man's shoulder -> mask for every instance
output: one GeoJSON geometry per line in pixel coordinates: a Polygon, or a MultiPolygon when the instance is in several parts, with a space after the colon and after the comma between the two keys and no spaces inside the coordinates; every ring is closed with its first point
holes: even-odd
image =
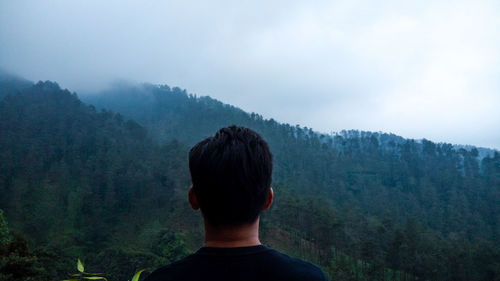
{"type": "Polygon", "coordinates": [[[289,281],[300,280],[322,281],[328,280],[326,276],[320,268],[306,261],[296,258],[291,257],[274,249],[264,246],[242,249],[227,249],[223,250],[211,249],[202,249],[196,253],[178,261],[165,266],[158,269],[148,276],[145,281],[188,280],[280,280],[285,280],[289,281]]]}
{"type": "Polygon", "coordinates": [[[291,280],[328,280],[326,276],[322,270],[317,266],[307,261],[297,258],[291,257],[285,254],[274,249],[270,249],[269,254],[274,260],[273,267],[273,271],[277,274],[286,275],[292,278],[291,280]]]}
{"type": "Polygon", "coordinates": [[[159,268],[155,270],[149,275],[148,275],[144,281],[161,281],[170,280],[165,278],[172,276],[178,275],[178,272],[182,270],[189,270],[192,259],[194,254],[193,254],[184,258],[159,268]]]}

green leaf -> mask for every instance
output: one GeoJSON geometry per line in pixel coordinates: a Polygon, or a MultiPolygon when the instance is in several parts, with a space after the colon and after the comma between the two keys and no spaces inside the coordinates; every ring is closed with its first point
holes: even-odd
{"type": "Polygon", "coordinates": [[[84,268],[83,264],[80,259],[78,259],[77,266],[78,271],[82,272],[82,273],[84,272],[84,268]]]}
{"type": "Polygon", "coordinates": [[[106,281],[108,280],[104,277],[100,277],[94,276],[92,277],[83,277],[83,279],[98,280],[106,280],[106,281]]]}
{"type": "Polygon", "coordinates": [[[79,277],[82,275],[79,273],[75,274],[70,274],[71,277],[79,277]]]}
{"type": "Polygon", "coordinates": [[[145,269],[141,270],[136,273],[135,274],[132,279],[131,281],[138,281],[141,274],[144,270],[145,269]]]}

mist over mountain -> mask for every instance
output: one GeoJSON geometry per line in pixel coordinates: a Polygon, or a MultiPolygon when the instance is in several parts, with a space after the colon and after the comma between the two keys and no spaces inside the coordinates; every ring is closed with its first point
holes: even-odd
{"type": "Polygon", "coordinates": [[[474,145],[500,149],[500,130],[500,116],[497,110],[500,100],[499,67],[500,62],[499,3],[491,0],[435,1],[387,1],[383,4],[366,0],[282,1],[216,2],[174,0],[149,2],[146,6],[140,1],[89,1],[39,0],[34,2],[14,1],[0,1],[0,67],[34,81],[51,80],[82,95],[86,91],[97,91],[117,79],[176,85],[252,112],[287,123],[310,127],[322,133],[347,129],[390,132],[409,138],[424,138],[439,142],[474,145]]]}
{"type": "Polygon", "coordinates": [[[190,182],[187,166],[187,152],[193,144],[224,126],[235,124],[252,128],[267,140],[275,157],[273,179],[276,201],[270,211],[264,212],[262,220],[262,241],[291,255],[301,257],[320,265],[332,280],[456,280],[497,280],[500,276],[500,252],[498,240],[500,233],[500,154],[496,151],[409,139],[390,134],[358,131],[346,131],[330,135],[318,134],[311,129],[277,122],[207,97],[198,97],[176,87],[146,84],[121,85],[98,95],[84,96],[82,102],[75,93],[62,89],[54,82],[31,83],[19,78],[1,79],[0,128],[0,205],[8,224],[0,223],[0,277],[16,280],[46,280],[63,279],[77,257],[83,258],[91,269],[108,273],[109,280],[124,280],[140,268],[152,269],[186,255],[201,246],[202,228],[199,215],[191,210],[185,199],[190,182]]]}
{"type": "Polygon", "coordinates": [[[27,88],[33,85],[33,82],[23,78],[16,75],[11,74],[1,69],[0,70],[0,98],[2,98],[7,95],[12,94],[10,95],[15,95],[17,92],[27,88]]]}
{"type": "MultiPolygon", "coordinates": [[[[248,117],[256,116],[263,119],[258,113],[248,113],[236,107],[221,102],[208,96],[198,96],[187,92],[187,90],[176,87],[171,88],[166,85],[157,85],[146,83],[136,83],[121,81],[102,91],[81,96],[82,100],[101,108],[106,108],[123,114],[138,121],[147,127],[152,128],[151,133],[155,134],[155,138],[162,140],[174,138],[175,130],[191,130],[189,134],[179,134],[181,138],[189,136],[193,138],[183,140],[193,144],[198,140],[209,135],[218,128],[229,125],[233,122],[244,122],[251,127],[248,117]],[[196,110],[196,104],[201,107],[208,104],[214,114],[200,117],[196,110]],[[190,118],[197,121],[191,124],[182,110],[178,105],[180,101],[185,107],[189,105],[193,106],[190,118]],[[184,120],[177,122],[168,118],[179,118],[184,120]],[[166,122],[173,122],[168,126],[161,126],[166,122]],[[183,124],[184,128],[175,128],[179,124],[183,124]],[[226,118],[222,117],[220,112],[224,112],[226,118]],[[196,128],[198,122],[205,122],[196,128]]],[[[372,135],[378,139],[382,146],[388,147],[389,142],[401,144],[409,140],[391,133],[362,131],[356,130],[345,130],[338,132],[328,134],[313,132],[324,139],[335,141],[335,136],[346,138],[356,138],[361,135],[366,136],[372,135]]],[[[452,144],[455,149],[464,149],[468,150],[477,149],[479,157],[491,156],[498,150],[491,148],[477,147],[471,144],[452,144]]],[[[303,128],[298,125],[281,124],[287,126],[309,130],[312,128],[303,128]]],[[[418,143],[422,143],[422,139],[414,139],[418,143]]],[[[267,121],[278,122],[271,118],[267,121]]],[[[440,143],[444,145],[450,144],[440,143]]]]}

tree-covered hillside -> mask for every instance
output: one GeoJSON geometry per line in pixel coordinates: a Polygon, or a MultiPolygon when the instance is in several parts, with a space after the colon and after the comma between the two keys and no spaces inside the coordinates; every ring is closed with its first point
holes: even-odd
{"type": "Polygon", "coordinates": [[[437,144],[427,140],[416,141],[389,134],[352,131],[348,131],[333,135],[318,134],[310,129],[278,123],[272,119],[267,120],[254,113],[249,114],[239,109],[207,97],[197,97],[179,89],[145,84],[121,86],[92,97],[88,100],[97,106],[118,111],[148,128],[152,137],[160,142],[175,139],[191,145],[214,132],[220,127],[236,124],[250,127],[261,133],[270,144],[276,159],[274,178],[294,190],[325,196],[337,209],[350,208],[359,209],[365,214],[388,218],[403,224],[408,217],[416,217],[430,227],[445,235],[453,232],[462,233],[470,238],[492,239],[499,236],[499,219],[491,214],[500,214],[499,182],[486,181],[487,175],[496,175],[494,163],[498,163],[498,153],[492,150],[489,157],[480,157],[477,148],[459,149],[449,144],[437,144]]]}
{"type": "MultiPolygon", "coordinates": [[[[458,148],[449,144],[437,144],[427,140],[416,141],[402,138],[391,134],[349,131],[333,135],[322,135],[308,129],[263,119],[260,115],[246,112],[208,97],[198,97],[178,88],[145,84],[141,85],[121,85],[87,99],[95,105],[116,110],[146,126],[150,131],[151,136],[159,142],[174,139],[178,139],[190,145],[211,134],[220,127],[236,124],[250,127],[261,133],[268,141],[275,156],[275,182],[284,183],[286,189],[297,193],[299,197],[312,195],[325,200],[325,205],[345,215],[354,214],[368,218],[376,225],[387,225],[391,228],[421,228],[412,243],[421,243],[410,248],[407,259],[400,256],[406,245],[400,241],[390,245],[398,237],[386,237],[373,240],[367,250],[357,241],[363,241],[368,232],[359,229],[349,234],[345,241],[338,243],[327,239],[324,243],[333,245],[358,257],[369,260],[375,259],[393,268],[398,268],[431,278],[438,276],[430,272],[444,272],[443,268],[437,269],[437,265],[443,262],[439,253],[445,252],[464,255],[456,249],[480,246],[490,249],[490,245],[498,245],[500,204],[499,152],[481,150],[482,158],[475,147],[458,148]],[[452,243],[449,250],[442,247],[448,242],[452,243]],[[429,241],[417,241],[425,236],[429,241]]],[[[472,267],[462,274],[470,280],[477,266],[470,262],[464,262],[472,267]]],[[[442,276],[438,279],[450,278],[457,280],[449,267],[449,277],[442,276]]],[[[467,250],[467,259],[472,260],[472,250],[467,250]]]]}
{"type": "MultiPolygon", "coordinates": [[[[165,222],[171,216],[178,216],[176,204],[183,206],[184,192],[189,185],[185,155],[187,148],[178,142],[171,142],[157,147],[147,137],[146,130],[135,122],[108,111],[96,112],[93,107],[83,104],[74,94],[60,89],[56,84],[50,82],[40,83],[18,94],[5,97],[0,104],[0,208],[4,210],[12,228],[24,234],[37,246],[47,247],[42,254],[54,252],[63,254],[57,258],[58,262],[66,261],[67,257],[88,257],[104,270],[121,278],[129,277],[136,266],[146,267],[157,266],[170,260],[149,249],[155,245],[159,245],[163,236],[168,234],[177,235],[182,226],[173,226],[170,230],[165,222]],[[117,267],[112,263],[120,263],[122,268],[117,267]]],[[[73,266],[64,268],[49,264],[49,268],[56,267],[59,273],[69,270],[73,266]]],[[[200,238],[196,228],[190,228],[195,232],[186,234],[200,238]]],[[[197,218],[190,213],[186,213],[187,220],[197,218]]],[[[169,253],[172,259],[179,256],[175,253],[169,253]]],[[[188,222],[175,219],[179,224],[188,222]]]]}
{"type": "Polygon", "coordinates": [[[77,96],[51,82],[40,82],[28,88],[17,88],[0,100],[0,207],[8,221],[8,230],[0,224],[0,279],[27,280],[26,274],[37,280],[56,280],[71,272],[73,261],[80,256],[94,272],[107,272],[110,280],[127,280],[137,269],[152,269],[196,250],[202,243],[201,217],[190,209],[186,201],[186,193],[190,183],[187,165],[187,153],[190,146],[223,126],[234,124],[252,127],[267,139],[275,156],[274,187],[277,199],[270,211],[264,213],[262,223],[262,241],[287,253],[313,261],[323,267],[334,280],[500,280],[500,253],[498,239],[500,232],[500,157],[498,153],[482,159],[474,149],[456,149],[448,144],[436,144],[426,140],[418,142],[380,133],[347,132],[337,135],[320,135],[308,129],[267,120],[256,114],[250,114],[207,97],[195,97],[178,88],[150,85],[121,87],[84,100],[103,110],[81,102],[77,96]]]}

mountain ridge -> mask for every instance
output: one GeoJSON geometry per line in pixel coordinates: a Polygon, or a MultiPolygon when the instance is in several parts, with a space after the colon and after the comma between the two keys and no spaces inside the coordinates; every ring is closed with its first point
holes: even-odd
{"type": "MultiPolygon", "coordinates": [[[[140,105],[144,103],[149,103],[149,108],[153,108],[152,104],[156,103],[155,90],[165,90],[192,99],[198,100],[207,104],[212,104],[212,106],[219,106],[223,108],[228,108],[236,110],[241,113],[261,119],[280,124],[300,128],[306,130],[310,130],[311,128],[279,122],[272,118],[264,118],[257,113],[246,111],[208,96],[201,96],[194,94],[188,93],[186,89],[175,87],[170,88],[168,85],[144,83],[135,84],[133,83],[123,83],[119,84],[115,84],[111,87],[103,91],[89,95],[85,95],[80,98],[85,101],[92,104],[99,104],[103,107],[115,109],[118,112],[127,112],[127,110],[117,105],[118,95],[121,96],[120,101],[125,97],[133,101],[126,102],[140,105]]],[[[406,141],[414,141],[421,144],[423,140],[430,141],[425,138],[417,139],[405,138],[396,134],[378,131],[377,132],[352,129],[350,130],[342,130],[339,132],[323,133],[312,130],[319,136],[326,136],[332,138],[336,136],[341,136],[345,138],[354,137],[367,134],[376,136],[379,140],[384,139],[384,143],[391,141],[398,143],[403,143],[406,141]]],[[[436,142],[437,144],[446,145],[451,145],[457,150],[462,148],[468,150],[477,149],[479,157],[493,156],[495,152],[500,152],[498,149],[492,148],[482,147],[470,144],[453,144],[445,142],[436,142]]],[[[136,114],[129,114],[132,116],[136,114]]]]}
{"type": "MultiPolygon", "coordinates": [[[[154,102],[155,98],[151,90],[155,88],[172,90],[177,93],[181,93],[191,98],[206,99],[216,102],[225,107],[229,107],[250,115],[256,115],[265,120],[275,120],[271,118],[266,119],[257,113],[252,112],[248,112],[235,106],[223,102],[206,95],[198,95],[186,92],[188,91],[177,86],[171,87],[165,84],[136,83],[125,81],[118,81],[106,89],[93,93],[89,93],[79,96],[80,99],[91,104],[96,103],[103,103],[102,95],[121,93],[125,90],[125,94],[135,94],[136,102],[142,98],[146,98],[144,102],[149,103],[154,102]]],[[[10,93],[11,94],[35,84],[35,83],[17,75],[12,74],[6,71],[0,69],[0,98],[10,93]]],[[[421,142],[428,139],[424,138],[418,139],[406,138],[390,132],[374,131],[367,131],[352,129],[345,129],[338,132],[324,133],[315,131],[316,134],[332,137],[339,135],[343,137],[347,137],[354,132],[354,134],[371,134],[379,136],[389,137],[394,141],[401,143],[407,140],[413,140],[417,142],[421,142]]],[[[458,150],[462,148],[469,151],[475,148],[479,153],[479,157],[483,158],[487,156],[493,156],[495,152],[500,152],[500,149],[484,147],[471,144],[453,144],[446,142],[434,142],[440,144],[450,144],[458,150]]],[[[280,124],[298,127],[305,129],[310,129],[299,125],[292,125],[287,123],[277,122],[280,124]]],[[[117,108],[116,112],[128,111],[117,108]]]]}

